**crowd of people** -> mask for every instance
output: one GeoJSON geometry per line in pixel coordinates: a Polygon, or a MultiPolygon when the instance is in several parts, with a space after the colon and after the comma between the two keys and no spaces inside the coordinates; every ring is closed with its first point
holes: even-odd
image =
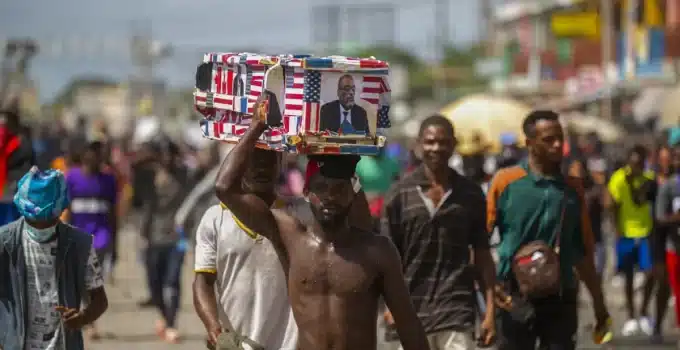
{"type": "Polygon", "coordinates": [[[216,142],[201,151],[157,131],[114,141],[100,125],[90,135],[45,129],[33,135],[20,125],[17,112],[2,111],[5,122],[0,128],[0,182],[5,200],[0,205],[0,309],[0,349],[83,349],[83,331],[94,342],[100,336],[95,322],[108,308],[105,286],[113,283],[122,223],[132,216],[142,245],[149,297],[139,305],[157,309],[156,333],[166,343],[182,341],[177,315],[180,307],[182,270],[187,251],[193,250],[193,303],[207,333],[208,349],[375,349],[380,335],[395,349],[473,349],[492,346],[501,349],[576,349],[581,291],[588,291],[595,320],[594,341],[607,342],[613,332],[626,336],[644,334],[659,343],[671,295],[680,293],[678,255],[680,215],[680,142],[671,138],[651,152],[644,146],[633,146],[621,163],[607,158],[596,135],[567,136],[555,111],[533,110],[524,121],[522,135],[503,134],[501,154],[490,158],[482,146],[473,152],[457,151],[456,127],[444,116],[434,115],[422,120],[415,145],[405,164],[387,148],[380,156],[319,155],[302,158],[257,148],[257,140],[267,128],[259,103],[250,126],[238,144],[223,151],[216,142]],[[605,298],[607,260],[615,260],[614,274],[622,279],[628,319],[614,331],[605,298]],[[635,305],[635,279],[640,272],[644,278],[641,305],[635,305]],[[378,334],[377,320],[386,324],[384,335],[378,334]],[[654,317],[647,311],[655,295],[654,317]],[[615,256],[608,254],[611,239],[615,256]],[[518,146],[521,135],[526,147],[518,146]]]}

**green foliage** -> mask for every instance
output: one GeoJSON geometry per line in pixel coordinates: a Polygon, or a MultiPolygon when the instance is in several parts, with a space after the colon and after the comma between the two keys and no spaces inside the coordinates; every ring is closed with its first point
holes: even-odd
{"type": "MultiPolygon", "coordinates": [[[[408,70],[409,88],[408,103],[420,99],[429,99],[434,97],[434,78],[431,66],[412,53],[402,48],[383,46],[376,46],[355,51],[347,54],[358,57],[368,57],[373,56],[378,59],[387,61],[394,65],[403,65],[408,70]]],[[[484,46],[477,45],[462,49],[454,47],[446,47],[442,67],[456,68],[465,73],[453,80],[446,81],[446,86],[450,86],[451,93],[445,95],[459,95],[466,91],[483,91],[486,86],[486,80],[480,78],[475,75],[474,67],[476,60],[484,57],[484,46]]]]}
{"type": "Polygon", "coordinates": [[[466,48],[448,47],[444,49],[444,56],[442,65],[446,67],[469,67],[473,68],[477,60],[485,57],[485,48],[481,45],[473,45],[473,46],[466,48]]]}
{"type": "Polygon", "coordinates": [[[381,60],[387,61],[393,65],[402,65],[408,70],[409,92],[407,99],[411,102],[423,98],[431,98],[433,94],[433,79],[432,74],[426,64],[420,58],[408,51],[400,48],[388,46],[375,46],[377,47],[366,48],[349,53],[350,56],[361,57],[374,57],[381,60]]]}

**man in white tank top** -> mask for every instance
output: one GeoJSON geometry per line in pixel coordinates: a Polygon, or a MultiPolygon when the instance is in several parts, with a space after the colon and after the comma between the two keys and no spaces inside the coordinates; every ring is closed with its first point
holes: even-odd
{"type": "MultiPolygon", "coordinates": [[[[197,229],[195,257],[194,305],[207,330],[210,344],[214,346],[220,333],[228,331],[230,323],[238,335],[245,337],[257,345],[244,345],[244,348],[274,350],[294,350],[297,342],[297,327],[292,315],[287,292],[286,278],[272,243],[246,227],[223,205],[214,205],[206,211],[197,229]]],[[[253,157],[253,162],[243,181],[244,188],[276,206],[274,190],[279,171],[277,164],[262,162],[269,157],[253,157]]]]}

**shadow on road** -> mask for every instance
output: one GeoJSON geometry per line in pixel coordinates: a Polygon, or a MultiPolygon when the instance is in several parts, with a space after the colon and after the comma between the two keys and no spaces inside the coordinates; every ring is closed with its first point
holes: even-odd
{"type": "MultiPolygon", "coordinates": [[[[116,334],[108,332],[104,332],[96,343],[117,342],[129,343],[133,343],[150,342],[159,341],[159,337],[155,334],[150,333],[148,334],[116,334]]],[[[184,342],[197,342],[204,341],[206,338],[202,336],[189,334],[190,335],[182,335],[181,339],[184,342]]]]}

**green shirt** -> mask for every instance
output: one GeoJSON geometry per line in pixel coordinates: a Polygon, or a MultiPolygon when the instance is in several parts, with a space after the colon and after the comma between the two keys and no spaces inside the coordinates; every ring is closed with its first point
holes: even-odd
{"type": "Polygon", "coordinates": [[[381,194],[386,193],[395,179],[399,174],[401,169],[399,163],[395,160],[389,157],[383,155],[383,156],[374,157],[370,156],[363,156],[357,165],[355,172],[359,178],[363,190],[367,193],[377,193],[381,194]]]}
{"type": "MultiPolygon", "coordinates": [[[[561,176],[553,178],[542,177],[531,172],[525,162],[521,165],[501,170],[494,178],[487,197],[488,225],[489,233],[496,226],[499,231],[501,242],[498,248],[499,262],[497,273],[498,280],[505,280],[511,271],[512,259],[520,247],[530,242],[539,240],[555,246],[558,231],[561,231],[560,240],[560,261],[562,284],[569,287],[574,284],[573,268],[586,253],[583,228],[590,225],[582,198],[582,192],[576,180],[561,176]]],[[[591,241],[593,232],[589,232],[591,241]]]]}

